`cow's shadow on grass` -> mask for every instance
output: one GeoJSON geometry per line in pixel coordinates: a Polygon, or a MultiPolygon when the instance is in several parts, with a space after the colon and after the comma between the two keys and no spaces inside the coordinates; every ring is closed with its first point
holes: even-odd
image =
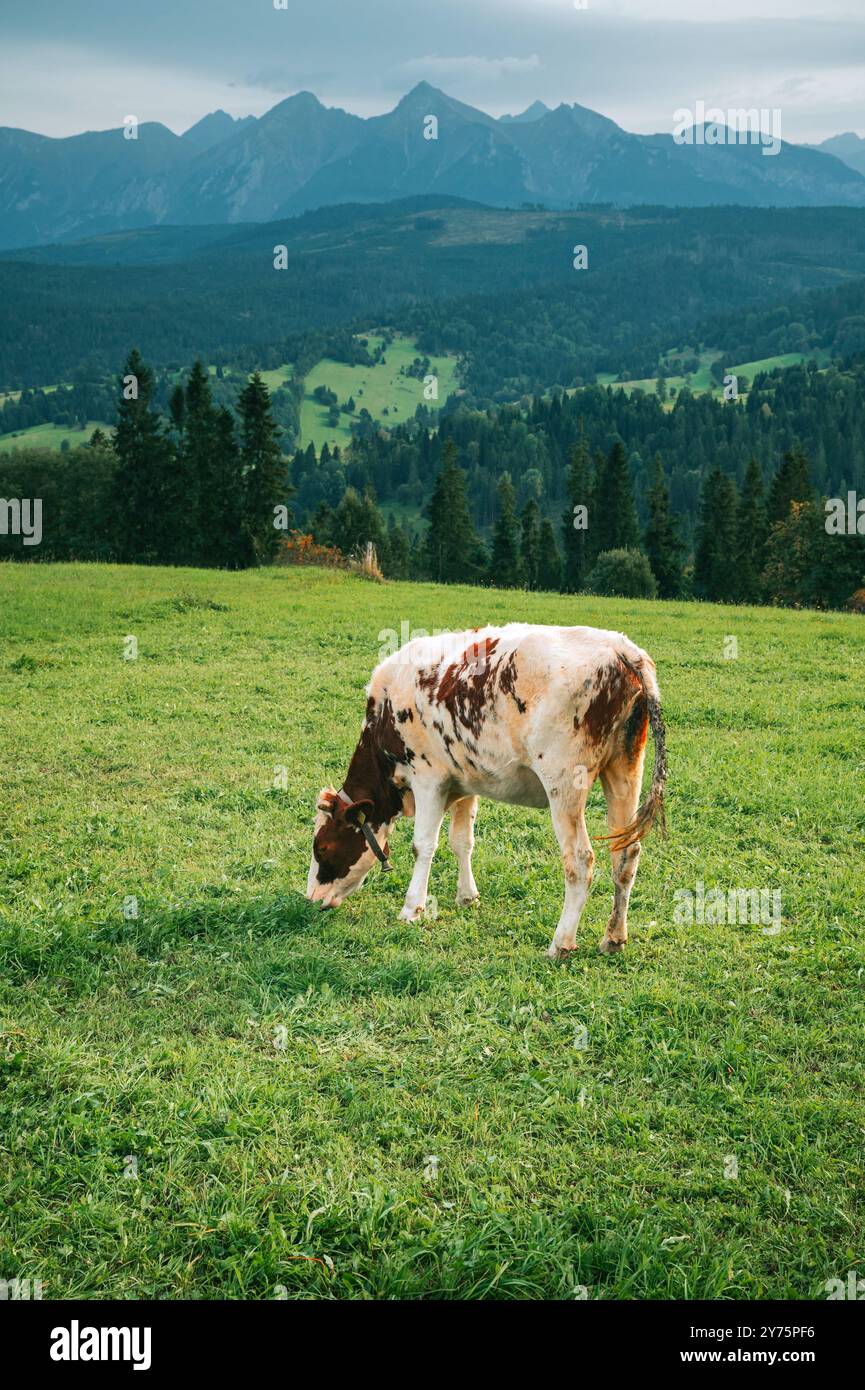
{"type": "Polygon", "coordinates": [[[461,972],[446,962],[425,960],[414,929],[396,921],[396,912],[388,912],[380,927],[358,927],[347,916],[323,912],[296,890],[243,897],[216,884],[190,902],[150,902],[130,919],[111,917],[90,934],[90,942],[123,944],[151,963],[182,954],[189,960],[199,948],[203,964],[215,954],[227,955],[243,965],[244,974],[273,997],[291,997],[324,987],[345,998],[369,995],[418,995],[451,983],[461,972]]]}

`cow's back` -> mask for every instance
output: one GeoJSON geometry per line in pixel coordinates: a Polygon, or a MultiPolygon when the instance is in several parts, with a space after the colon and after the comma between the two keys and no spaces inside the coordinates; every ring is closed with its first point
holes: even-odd
{"type": "Polygon", "coordinates": [[[458,789],[502,800],[542,806],[547,801],[537,775],[560,765],[603,760],[603,744],[610,736],[620,711],[634,697],[622,675],[622,660],[643,671],[654,689],[654,666],[646,653],[623,634],[589,627],[557,627],[514,623],[414,639],[376,668],[368,690],[374,708],[390,704],[414,774],[450,777],[458,789]]]}

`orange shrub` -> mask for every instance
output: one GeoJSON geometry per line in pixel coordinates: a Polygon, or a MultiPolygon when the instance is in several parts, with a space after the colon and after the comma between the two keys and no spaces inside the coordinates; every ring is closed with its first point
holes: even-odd
{"type": "Polygon", "coordinates": [[[317,545],[312,536],[293,529],[288,537],[282,540],[274,560],[275,564],[290,565],[302,565],[335,568],[345,568],[348,561],[336,547],[317,545]]]}

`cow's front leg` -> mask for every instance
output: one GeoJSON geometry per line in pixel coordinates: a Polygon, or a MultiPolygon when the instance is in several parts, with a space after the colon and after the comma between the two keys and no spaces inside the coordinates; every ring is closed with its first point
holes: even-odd
{"type": "Polygon", "coordinates": [[[444,790],[437,787],[422,788],[414,786],[415,814],[413,845],[415,865],[403,908],[400,914],[400,920],[413,921],[422,915],[427,899],[428,882],[432,860],[437,847],[440,830],[445,811],[446,801],[444,790]]]}
{"type": "Polygon", "coordinates": [[[560,846],[565,880],[565,898],[559,922],[547,954],[555,961],[575,949],[577,929],[591,883],[595,858],[584,820],[585,797],[579,802],[566,807],[551,801],[552,819],[560,846]]]}
{"type": "Polygon", "coordinates": [[[456,898],[457,905],[468,905],[478,900],[479,894],[473,875],[471,862],[474,843],[473,827],[477,814],[478,800],[476,796],[462,798],[453,805],[450,812],[449,843],[458,863],[458,884],[456,898]]]}

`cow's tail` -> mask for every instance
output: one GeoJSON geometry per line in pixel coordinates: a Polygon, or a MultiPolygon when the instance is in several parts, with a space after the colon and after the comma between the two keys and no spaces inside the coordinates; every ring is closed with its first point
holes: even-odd
{"type": "Polygon", "coordinates": [[[598,838],[608,841],[611,852],[617,852],[643,839],[654,826],[662,836],[666,835],[664,796],[667,774],[665,730],[661,707],[660,693],[651,662],[648,670],[644,668],[642,661],[633,662],[620,653],[620,659],[639,681],[646,704],[649,723],[652,731],[655,751],[651,785],[648,794],[631,822],[626,826],[598,838]]]}

